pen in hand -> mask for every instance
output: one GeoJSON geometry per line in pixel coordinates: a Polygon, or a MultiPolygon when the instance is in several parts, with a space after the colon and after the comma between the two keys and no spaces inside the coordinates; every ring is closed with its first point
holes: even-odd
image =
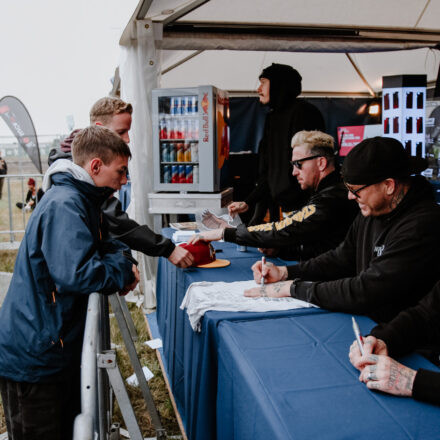
{"type": "Polygon", "coordinates": [[[362,356],[363,354],[364,356],[364,352],[362,335],[361,335],[359,327],[354,317],[352,315],[352,321],[353,329],[360,351],[362,356]]]}
{"type": "MultiPolygon", "coordinates": [[[[263,275],[263,269],[266,263],[266,258],[263,256],[261,260],[262,266],[261,270],[263,275]]],[[[262,275],[261,281],[261,285],[264,286],[265,284],[265,276],[262,275]]]]}

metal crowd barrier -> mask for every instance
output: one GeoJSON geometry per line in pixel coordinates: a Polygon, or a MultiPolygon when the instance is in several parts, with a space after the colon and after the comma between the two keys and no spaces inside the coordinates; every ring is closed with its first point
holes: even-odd
{"type": "Polygon", "coordinates": [[[136,351],[133,340],[137,338],[136,330],[125,300],[120,298],[118,294],[106,295],[94,293],[89,296],[81,360],[81,412],[75,419],[73,440],[108,440],[119,439],[119,424],[112,424],[112,390],[118,402],[128,431],[132,440],[144,440],[135,415],[124,382],[117,364],[115,351],[110,348],[109,300],[116,319],[141,390],[156,433],[157,440],[166,440],[167,436],[163,427],[138,357],[136,351]]]}
{"type": "Polygon", "coordinates": [[[24,202],[27,191],[26,180],[32,177],[37,181],[37,189],[41,186],[43,175],[38,173],[34,174],[11,174],[1,175],[0,179],[3,179],[3,191],[2,198],[5,198],[5,187],[8,203],[8,229],[0,229],[0,234],[9,234],[11,243],[15,241],[15,235],[19,233],[24,233],[27,218],[26,220],[25,210],[22,210],[22,228],[18,229],[15,229],[14,224],[14,217],[13,212],[17,209],[15,205],[16,202],[24,202]],[[13,201],[13,193],[11,187],[11,180],[14,179],[21,180],[20,190],[19,193],[21,197],[14,196],[18,199],[13,201]]]}

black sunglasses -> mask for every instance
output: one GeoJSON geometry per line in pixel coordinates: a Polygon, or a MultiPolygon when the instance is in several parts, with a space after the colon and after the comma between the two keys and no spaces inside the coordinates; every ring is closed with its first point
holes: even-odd
{"type": "Polygon", "coordinates": [[[344,182],[344,184],[348,191],[353,194],[356,198],[358,198],[360,197],[358,193],[364,189],[372,185],[373,185],[373,183],[367,184],[355,190],[351,188],[350,188],[348,184],[344,182]]]}
{"type": "Polygon", "coordinates": [[[300,171],[302,168],[302,163],[305,161],[311,160],[320,157],[322,157],[322,155],[316,155],[312,156],[300,159],[294,161],[290,161],[290,163],[293,167],[297,167],[300,171]]]}

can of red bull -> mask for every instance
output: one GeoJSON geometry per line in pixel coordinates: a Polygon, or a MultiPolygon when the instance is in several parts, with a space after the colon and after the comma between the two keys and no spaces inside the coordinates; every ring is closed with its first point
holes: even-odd
{"type": "Polygon", "coordinates": [[[171,97],[171,115],[176,115],[178,110],[178,98],[176,97],[171,97]]]}
{"type": "Polygon", "coordinates": [[[163,183],[171,183],[171,170],[169,165],[165,165],[163,168],[163,183]]]}
{"type": "Polygon", "coordinates": [[[194,115],[198,113],[198,101],[197,96],[192,96],[191,99],[191,103],[192,113],[190,113],[194,115]]]}
{"type": "Polygon", "coordinates": [[[161,154],[161,158],[162,162],[169,162],[169,152],[168,154],[169,148],[167,143],[163,143],[161,147],[162,149],[161,154]]]}
{"type": "Polygon", "coordinates": [[[186,178],[185,165],[180,165],[178,166],[179,178],[179,183],[186,183],[186,178]]]}
{"type": "Polygon", "coordinates": [[[183,96],[181,99],[181,114],[186,115],[188,114],[188,105],[189,97],[187,96],[183,96]]]}
{"type": "Polygon", "coordinates": [[[186,183],[193,183],[193,166],[191,165],[186,165],[186,170],[185,168],[186,176],[186,183]]]}
{"type": "Polygon", "coordinates": [[[169,162],[176,162],[176,154],[175,145],[174,143],[170,143],[169,146],[169,162]]]}
{"type": "Polygon", "coordinates": [[[179,183],[179,170],[178,165],[172,165],[171,168],[171,183],[179,183]]]}

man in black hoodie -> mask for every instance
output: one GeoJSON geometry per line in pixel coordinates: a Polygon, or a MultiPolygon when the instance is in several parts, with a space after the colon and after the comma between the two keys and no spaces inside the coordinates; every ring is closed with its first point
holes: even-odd
{"type": "Polygon", "coordinates": [[[257,90],[261,104],[269,106],[270,111],[266,117],[263,135],[259,145],[259,176],[256,187],[245,201],[234,202],[228,206],[231,215],[246,212],[250,206],[258,205],[250,224],[254,225],[262,222],[267,208],[273,207],[272,211],[278,214],[272,220],[279,220],[279,207],[284,212],[289,212],[300,208],[307,199],[307,195],[302,192],[292,172],[290,164],[291,149],[290,144],[294,134],[302,130],[316,130],[325,131],[325,126],[323,118],[319,110],[313,105],[298,97],[301,92],[301,82],[302,78],[298,72],[290,66],[286,65],[273,63],[262,71],[260,78],[260,85],[257,90]]]}
{"type": "Polygon", "coordinates": [[[244,295],[256,297],[263,295],[274,297],[292,296],[332,311],[367,315],[377,322],[389,322],[402,310],[415,305],[433,286],[440,275],[440,261],[436,257],[440,244],[440,207],[435,202],[432,188],[427,180],[421,176],[409,177],[427,168],[426,160],[407,156],[401,143],[393,138],[375,137],[361,142],[346,157],[342,170],[343,178],[349,192],[349,198],[357,201],[361,212],[354,221],[344,241],[335,249],[297,265],[279,267],[267,264],[262,271],[261,262],[254,265],[254,278],[259,284],[262,274],[266,276],[266,287],[248,290],[244,295]]]}
{"type": "MultiPolygon", "coordinates": [[[[178,246],[175,246],[173,242],[162,235],[154,233],[147,225],[140,225],[129,217],[122,209],[119,200],[111,196],[101,207],[112,238],[118,239],[134,250],[138,251],[150,256],[162,256],[178,267],[185,268],[191,266],[193,259],[192,255],[186,250],[178,246]]],[[[118,134],[125,143],[130,143],[129,132],[132,120],[132,105],[118,98],[105,97],[98,100],[92,107],[90,111],[90,123],[108,128],[118,134]]],[[[71,145],[76,135],[80,130],[74,130],[61,144],[60,150],[51,150],[48,160],[50,166],[57,159],[67,159],[72,160],[71,145]]]]}

